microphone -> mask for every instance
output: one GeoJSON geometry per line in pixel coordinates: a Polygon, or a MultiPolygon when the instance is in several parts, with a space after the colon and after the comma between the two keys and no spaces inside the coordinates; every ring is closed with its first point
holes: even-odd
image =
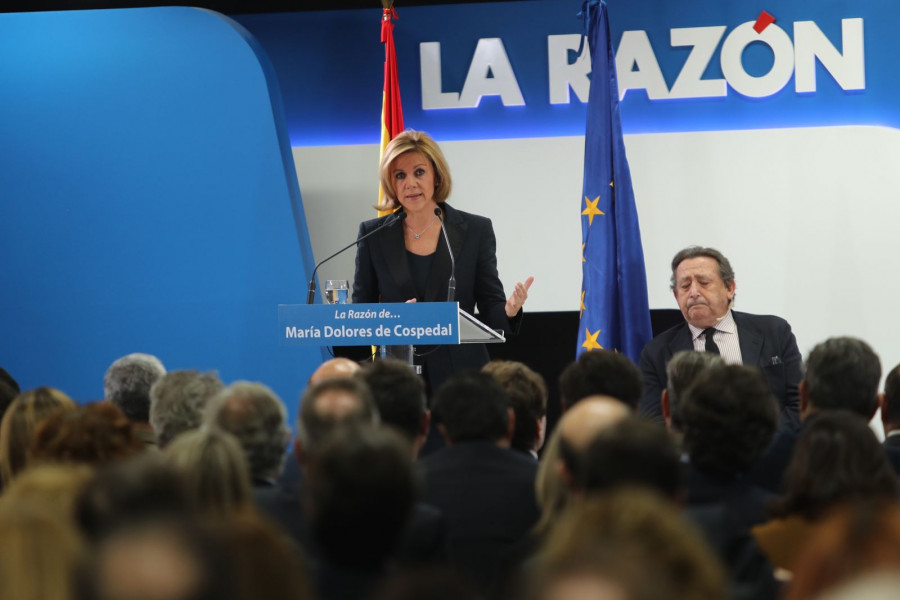
{"type": "Polygon", "coordinates": [[[440,221],[443,237],[446,243],[451,261],[451,274],[448,283],[448,302],[454,302],[456,293],[455,264],[455,259],[450,244],[442,216],[442,212],[439,207],[434,209],[434,213],[440,221]]]}
{"type": "Polygon", "coordinates": [[[391,227],[398,223],[403,221],[407,216],[406,211],[399,211],[386,218],[383,223],[368,233],[360,237],[353,242],[316,264],[311,277],[308,288],[307,304],[312,304],[315,298],[316,284],[316,272],[320,266],[343,252],[383,229],[387,227],[391,227]]]}

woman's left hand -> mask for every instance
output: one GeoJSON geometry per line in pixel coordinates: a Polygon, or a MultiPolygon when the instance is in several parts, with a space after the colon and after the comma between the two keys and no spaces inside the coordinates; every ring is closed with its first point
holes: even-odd
{"type": "Polygon", "coordinates": [[[513,318],[518,314],[525,302],[528,296],[528,291],[534,280],[534,276],[529,276],[524,283],[517,283],[514,291],[507,301],[505,307],[505,312],[509,318],[513,318]]]}

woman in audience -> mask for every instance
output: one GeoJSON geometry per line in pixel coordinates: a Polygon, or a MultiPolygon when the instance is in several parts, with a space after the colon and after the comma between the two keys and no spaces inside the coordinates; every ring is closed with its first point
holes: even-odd
{"type": "Polygon", "coordinates": [[[22,394],[10,405],[0,424],[0,477],[5,488],[26,465],[27,450],[33,433],[42,420],[55,411],[70,412],[76,409],[75,403],[63,392],[49,387],[40,387],[22,394]]]}
{"type": "Polygon", "coordinates": [[[632,600],[724,600],[727,596],[727,580],[722,566],[706,545],[701,534],[684,519],[673,504],[650,490],[622,488],[612,492],[588,498],[570,505],[550,532],[537,557],[532,577],[527,581],[529,596],[541,600],[560,600],[564,598],[620,598],[632,600]]]}
{"type": "Polygon", "coordinates": [[[8,502],[4,501],[0,513],[0,598],[12,600],[71,600],[74,596],[79,569],[85,555],[84,544],[72,522],[40,503],[32,505],[21,502],[8,502]]]}
{"type": "Polygon", "coordinates": [[[55,413],[48,416],[35,430],[29,447],[28,458],[29,463],[74,463],[101,466],[144,452],[145,446],[137,434],[133,425],[119,408],[110,403],[98,402],[80,407],[73,411],[55,413]]]}
{"type": "MultiPolygon", "coordinates": [[[[799,600],[819,597],[822,593],[876,573],[893,573],[896,578],[900,571],[900,507],[895,502],[877,501],[862,501],[846,505],[835,511],[814,531],[806,548],[797,560],[793,581],[785,600],[799,600]]],[[[887,597],[895,598],[899,588],[895,587],[887,597]]]]}
{"type": "Polygon", "coordinates": [[[798,441],[786,474],[786,495],[772,506],[771,511],[776,518],[752,530],[761,548],[775,567],[789,573],[793,571],[796,561],[815,526],[831,510],[846,502],[861,500],[875,500],[894,501],[897,494],[897,477],[886,457],[884,451],[865,421],[857,415],[844,411],[832,411],[815,416],[805,427],[798,441]]]}
{"type": "Polygon", "coordinates": [[[0,497],[0,510],[13,506],[32,506],[39,505],[45,507],[53,513],[74,522],[75,506],[79,497],[93,476],[93,469],[86,465],[34,465],[21,472],[0,497]]]}
{"type": "Polygon", "coordinates": [[[234,436],[218,429],[204,427],[197,430],[186,432],[176,437],[164,451],[165,458],[184,478],[192,503],[199,514],[222,518],[229,514],[251,510],[253,503],[248,464],[240,444],[234,436]]]}

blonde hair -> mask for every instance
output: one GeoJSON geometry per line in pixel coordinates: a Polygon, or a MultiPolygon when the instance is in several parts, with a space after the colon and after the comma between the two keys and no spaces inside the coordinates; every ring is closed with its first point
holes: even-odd
{"type": "Polygon", "coordinates": [[[84,543],[71,520],[55,514],[44,505],[24,505],[20,502],[6,503],[0,513],[0,597],[21,600],[70,600],[74,595],[79,568],[85,556],[84,543]]]}
{"type": "Polygon", "coordinates": [[[727,578],[720,562],[707,545],[700,532],[686,521],[674,505],[653,492],[635,488],[622,488],[616,491],[571,503],[547,537],[536,559],[536,574],[547,576],[569,565],[581,563],[587,558],[606,555],[641,565],[678,598],[684,600],[724,600],[727,596],[727,578]]]}
{"type": "Polygon", "coordinates": [[[560,445],[560,431],[558,427],[553,431],[545,445],[538,468],[535,483],[536,500],[541,512],[540,519],[532,530],[536,535],[541,536],[549,532],[567,504],[568,496],[568,491],[565,483],[560,476],[557,463],[562,460],[560,445]]]}
{"type": "Polygon", "coordinates": [[[438,144],[425,132],[407,129],[393,138],[385,148],[379,170],[381,187],[383,196],[382,203],[375,207],[382,211],[390,211],[400,207],[395,194],[391,170],[392,162],[401,155],[410,152],[417,152],[430,159],[434,170],[435,188],[433,198],[435,202],[442,203],[449,197],[452,185],[448,164],[438,144]]]}
{"type": "Polygon", "coordinates": [[[220,517],[252,509],[252,490],[247,459],[237,438],[231,434],[216,428],[204,426],[197,430],[186,432],[175,438],[164,450],[164,457],[181,475],[195,508],[202,514],[214,517],[220,517]]]}
{"type": "Polygon", "coordinates": [[[58,410],[68,412],[76,410],[75,402],[61,391],[48,387],[41,387],[22,393],[8,408],[0,424],[0,477],[5,488],[10,483],[17,473],[25,468],[27,452],[33,434],[38,425],[50,414],[58,410]]]}

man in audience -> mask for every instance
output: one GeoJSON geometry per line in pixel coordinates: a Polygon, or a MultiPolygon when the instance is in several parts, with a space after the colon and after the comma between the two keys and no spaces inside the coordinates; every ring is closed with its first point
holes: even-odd
{"type": "Polygon", "coordinates": [[[207,423],[230,433],[238,439],[247,458],[253,487],[273,487],[282,468],[285,449],[290,438],[290,430],[286,423],[286,410],[280,398],[268,387],[260,383],[236,382],[218,394],[207,409],[206,418],[207,423]]]}
{"type": "Polygon", "coordinates": [[[676,351],[687,350],[702,351],[719,354],[728,364],[743,364],[760,368],[767,377],[773,392],[780,401],[782,428],[794,430],[799,426],[798,403],[798,384],[801,378],[801,356],[789,324],[785,320],[772,316],[732,312],[736,288],[734,272],[727,258],[715,249],[692,246],[678,252],[672,262],[671,289],[686,321],[656,336],[644,347],[640,362],[644,386],[640,413],[662,422],[661,393],[667,386],[666,365],[676,351]]]}
{"type": "Polygon", "coordinates": [[[368,598],[388,572],[388,567],[400,544],[415,503],[416,489],[410,448],[400,434],[387,428],[369,426],[345,427],[335,431],[318,446],[307,466],[312,536],[317,550],[315,572],[319,596],[324,600],[352,600],[368,598]]]}
{"type": "Polygon", "coordinates": [[[482,370],[495,378],[507,394],[515,415],[515,426],[510,448],[525,453],[538,461],[538,452],[544,444],[547,422],[546,418],[548,397],[546,385],[542,376],[520,362],[495,360],[487,364],[482,370]]]}
{"type": "Polygon", "coordinates": [[[341,357],[337,357],[323,362],[312,374],[309,379],[308,384],[313,385],[332,378],[341,378],[350,377],[356,374],[361,368],[358,363],[349,359],[341,357]]]}
{"type": "Polygon", "coordinates": [[[680,411],[684,432],[683,444],[689,458],[687,485],[687,514],[698,525],[730,571],[736,598],[771,598],[777,593],[771,566],[760,551],[749,530],[768,519],[767,507],[774,496],[748,482],[746,477],[770,442],[777,428],[778,406],[767,381],[757,369],[740,365],[707,368],[700,374],[681,400],[680,411]]]}
{"type": "MultiPolygon", "coordinates": [[[[862,340],[850,337],[834,337],[820,343],[814,347],[807,358],[805,375],[799,386],[801,418],[804,424],[820,412],[836,410],[849,410],[868,421],[872,419],[879,405],[878,387],[881,374],[880,360],[871,347],[862,340]]],[[[781,430],[776,435],[772,443],[758,463],[751,476],[754,483],[777,493],[782,490],[782,479],[800,433],[781,430]]]]}
{"type": "Polygon", "coordinates": [[[156,437],[149,422],[150,402],[150,388],[167,372],[158,358],[150,354],[134,353],[117,359],[107,370],[104,377],[104,397],[106,401],[117,406],[134,425],[136,432],[147,447],[156,448],[156,437]]]}
{"type": "Polygon", "coordinates": [[[559,475],[570,491],[578,490],[578,481],[582,475],[583,459],[585,453],[592,442],[600,432],[618,423],[632,415],[633,411],[617,399],[607,396],[588,396],[564,413],[557,426],[560,446],[560,460],[556,467],[559,475]]]}
{"type": "Polygon", "coordinates": [[[680,399],[697,377],[707,369],[713,367],[720,367],[726,364],[719,355],[705,352],[685,351],[676,352],[667,365],[666,370],[668,382],[666,387],[661,394],[661,406],[668,430],[679,439],[683,431],[680,410],[680,399]]]}
{"type": "MultiPolygon", "coordinates": [[[[636,409],[641,398],[642,384],[640,371],[625,355],[607,350],[583,352],[577,360],[568,366],[562,373],[559,380],[562,407],[564,411],[585,397],[596,395],[601,396],[609,396],[617,399],[633,410],[636,409]]],[[[657,391],[657,402],[659,399],[659,391],[657,391]]]]}
{"type": "Polygon", "coordinates": [[[419,461],[419,467],[424,479],[424,500],[442,510],[447,522],[450,562],[482,586],[493,585],[504,554],[525,536],[538,517],[534,486],[537,465],[535,461],[508,448],[514,427],[512,412],[503,389],[491,376],[481,372],[465,371],[452,376],[438,391],[434,399],[433,415],[448,446],[419,461]]]}
{"type": "Polygon", "coordinates": [[[884,428],[885,438],[883,445],[890,461],[895,470],[900,474],[900,365],[896,365],[885,378],[884,391],[881,400],[881,417],[884,428]]]}
{"type": "Polygon", "coordinates": [[[426,406],[425,384],[423,379],[413,371],[407,363],[396,359],[386,358],[369,364],[357,374],[367,385],[372,394],[382,424],[389,425],[395,428],[411,442],[414,454],[417,455],[427,439],[431,415],[426,406]]]}
{"type": "Polygon", "coordinates": [[[192,370],[168,372],[152,386],[150,392],[150,422],[156,435],[159,447],[163,448],[180,433],[197,428],[202,424],[204,411],[209,401],[225,387],[214,372],[202,373],[192,370]]]}

